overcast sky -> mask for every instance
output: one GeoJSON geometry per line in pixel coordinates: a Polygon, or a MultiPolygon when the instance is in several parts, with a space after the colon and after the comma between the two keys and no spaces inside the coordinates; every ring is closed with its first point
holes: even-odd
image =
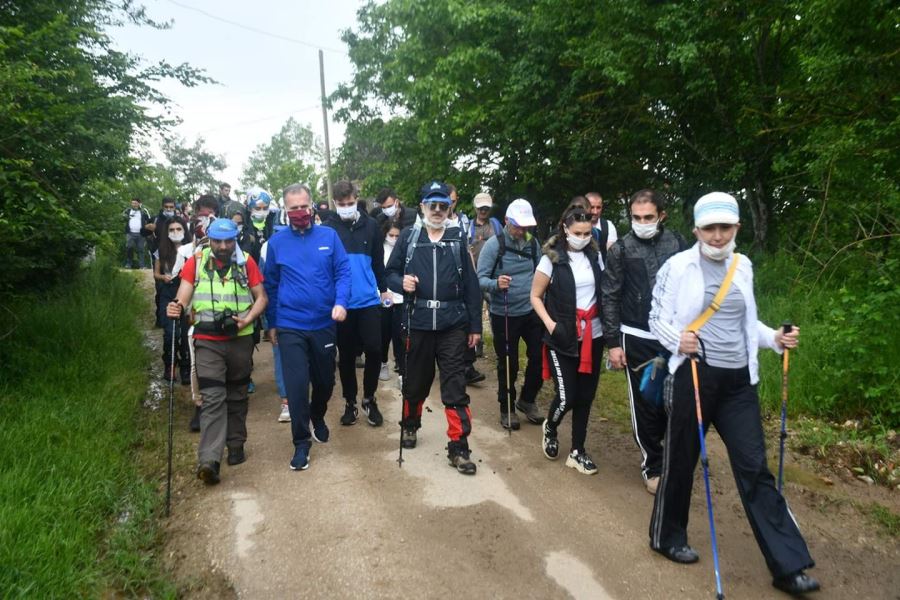
{"type": "MultiPolygon", "coordinates": [[[[175,130],[191,144],[199,135],[205,139],[207,148],[225,157],[229,167],[219,175],[237,188],[246,159],[257,145],[268,141],[291,115],[302,123],[309,123],[316,135],[323,136],[318,59],[318,47],[324,50],[326,93],[331,94],[340,82],[350,80],[352,71],[346,48],[340,38],[341,30],[355,26],[357,9],[363,4],[358,0],[252,0],[142,0],[150,17],[156,21],[174,20],[170,30],[129,26],[109,31],[118,49],[141,56],[151,63],[163,59],[173,64],[185,62],[202,69],[221,84],[185,88],[176,83],[163,82],[158,87],[173,100],[173,110],[184,122],[175,130]]],[[[329,129],[332,150],[342,142],[343,128],[330,120],[329,129]]]]}

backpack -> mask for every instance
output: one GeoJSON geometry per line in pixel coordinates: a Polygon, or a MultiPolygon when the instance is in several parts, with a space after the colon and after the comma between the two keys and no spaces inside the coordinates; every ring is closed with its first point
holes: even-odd
{"type": "MultiPolygon", "coordinates": [[[[489,221],[492,226],[495,236],[501,236],[502,229],[502,225],[500,224],[499,220],[493,217],[489,217],[489,221]]],[[[469,231],[468,236],[470,241],[475,238],[475,232],[476,222],[473,220],[469,222],[469,231]]]]}
{"type": "MultiPolygon", "coordinates": [[[[463,278],[463,273],[461,253],[460,249],[467,246],[466,236],[463,229],[459,226],[459,238],[447,241],[429,242],[432,245],[443,247],[448,245],[451,247],[457,272],[461,281],[463,278]]],[[[406,272],[419,242],[422,227],[422,223],[419,220],[412,228],[407,243],[404,272],[406,272]]]]}
{"type": "MultiPolygon", "coordinates": [[[[514,254],[527,258],[531,258],[534,264],[536,270],[541,257],[540,246],[536,237],[532,234],[527,234],[530,240],[529,251],[522,250],[510,249],[508,251],[514,254]]],[[[493,279],[495,278],[498,266],[501,270],[503,267],[502,259],[507,250],[504,234],[496,235],[499,245],[497,257],[491,271],[490,278],[493,279]]]]}

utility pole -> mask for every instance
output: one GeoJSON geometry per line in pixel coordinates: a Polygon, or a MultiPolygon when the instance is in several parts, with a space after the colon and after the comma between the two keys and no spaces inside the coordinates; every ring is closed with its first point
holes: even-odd
{"type": "Polygon", "coordinates": [[[331,203],[333,197],[332,190],[331,166],[329,137],[325,87],[324,68],[324,62],[323,51],[319,50],[318,54],[319,58],[321,95],[323,119],[324,131],[326,174],[327,202],[331,203]]]}

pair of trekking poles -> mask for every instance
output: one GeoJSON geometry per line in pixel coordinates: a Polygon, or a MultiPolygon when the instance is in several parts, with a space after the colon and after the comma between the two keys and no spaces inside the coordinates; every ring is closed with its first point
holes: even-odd
{"type": "MultiPolygon", "coordinates": [[[[721,580],[713,509],[709,476],[709,463],[706,449],[699,386],[698,363],[700,359],[698,355],[694,354],[690,358],[696,412],[700,445],[701,461],[705,486],[707,508],[711,539],[716,587],[716,600],[724,600],[724,595],[721,580]]],[[[784,448],[787,435],[786,430],[786,419],[788,391],[789,349],[785,347],[783,357],[781,421],[780,432],[779,465],[777,487],[779,494],[782,490],[783,482],[784,448]]],[[[784,334],[790,333],[794,327],[789,321],[782,324],[784,334]]],[[[702,349],[702,343],[699,339],[702,349]]]]}

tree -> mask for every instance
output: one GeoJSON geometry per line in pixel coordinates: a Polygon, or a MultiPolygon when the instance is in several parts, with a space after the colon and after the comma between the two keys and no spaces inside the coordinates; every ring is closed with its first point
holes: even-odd
{"type": "Polygon", "coordinates": [[[181,194],[192,199],[203,193],[215,193],[218,188],[218,183],[215,173],[224,170],[227,165],[223,157],[212,153],[204,147],[205,140],[199,136],[192,146],[186,145],[183,139],[176,137],[163,142],[163,152],[169,164],[168,169],[175,181],[181,194]]]}
{"type": "Polygon", "coordinates": [[[309,125],[298,123],[292,116],[285,123],[279,132],[272,136],[269,142],[257,146],[249,158],[244,170],[241,180],[245,188],[256,184],[275,194],[288,185],[295,183],[311,183],[318,179],[319,173],[323,171],[320,167],[324,154],[322,143],[314,134],[309,125]]]}

